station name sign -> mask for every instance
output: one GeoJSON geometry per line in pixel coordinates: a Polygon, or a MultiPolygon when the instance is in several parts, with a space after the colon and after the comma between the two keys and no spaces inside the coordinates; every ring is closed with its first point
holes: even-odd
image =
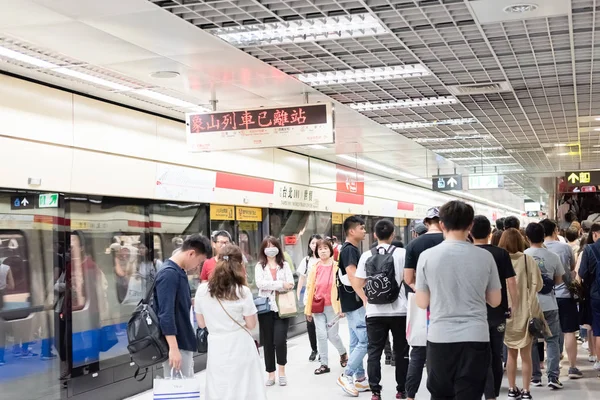
{"type": "Polygon", "coordinates": [[[290,146],[334,143],[333,106],[329,103],[289,107],[249,109],[236,111],[205,113],[194,113],[186,115],[187,138],[190,151],[197,152],[231,150],[268,147],[290,146]]]}

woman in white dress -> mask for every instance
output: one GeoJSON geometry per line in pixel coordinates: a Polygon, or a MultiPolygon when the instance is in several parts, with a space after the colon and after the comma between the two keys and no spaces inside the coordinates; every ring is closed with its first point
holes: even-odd
{"type": "Polygon", "coordinates": [[[209,281],[198,286],[195,299],[195,309],[199,327],[208,328],[208,355],[206,373],[206,400],[266,400],[266,391],[262,379],[262,364],[251,331],[257,324],[257,310],[254,304],[252,294],[247,284],[242,255],[239,247],[231,244],[223,247],[219,253],[220,259],[209,281]]]}

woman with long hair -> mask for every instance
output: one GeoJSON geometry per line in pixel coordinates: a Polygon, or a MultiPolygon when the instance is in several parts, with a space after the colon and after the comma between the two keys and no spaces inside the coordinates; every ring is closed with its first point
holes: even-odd
{"type": "Polygon", "coordinates": [[[337,263],[333,261],[333,246],[328,240],[320,239],[317,243],[316,247],[319,260],[313,268],[308,278],[305,313],[308,320],[314,320],[318,342],[321,366],[314,371],[315,376],[330,372],[328,364],[328,339],[336,348],[340,356],[340,365],[345,368],[349,359],[344,345],[338,333],[340,325],[333,321],[338,317],[342,317],[336,282],[336,276],[338,269],[337,263]],[[327,324],[333,324],[329,329],[327,324]]]}
{"type": "Polygon", "coordinates": [[[229,243],[220,249],[218,262],[208,282],[199,285],[195,298],[195,307],[198,324],[201,328],[207,328],[209,332],[206,383],[206,400],[267,400],[260,370],[260,357],[250,330],[257,326],[257,311],[251,291],[247,284],[242,254],[238,246],[229,243]]]}
{"type": "Polygon", "coordinates": [[[279,386],[287,386],[287,380],[285,369],[287,362],[287,335],[289,327],[289,319],[280,318],[276,298],[278,293],[293,290],[294,286],[294,278],[289,264],[284,260],[284,256],[280,242],[274,236],[268,236],[263,240],[258,257],[259,261],[255,267],[255,279],[256,285],[259,290],[258,296],[269,299],[270,311],[259,315],[261,342],[264,348],[265,364],[268,375],[266,386],[273,386],[275,382],[275,365],[277,361],[279,376],[279,386]]]}
{"type": "Polygon", "coordinates": [[[528,327],[531,316],[544,320],[543,313],[538,301],[537,294],[542,288],[543,284],[541,273],[536,261],[530,256],[524,254],[525,248],[525,241],[521,233],[516,228],[511,228],[503,232],[498,246],[509,252],[515,272],[520,301],[518,305],[512,304],[512,300],[509,295],[509,306],[511,310],[511,317],[506,321],[505,343],[508,348],[507,372],[509,384],[509,399],[531,399],[530,387],[533,369],[532,364],[532,345],[535,339],[529,332],[528,327]],[[522,391],[517,388],[516,383],[517,359],[519,352],[522,362],[522,371],[523,387],[522,391]]]}
{"type": "MultiPolygon", "coordinates": [[[[297,270],[299,277],[297,289],[297,296],[300,302],[306,304],[306,300],[305,287],[307,279],[311,272],[314,265],[318,262],[319,258],[317,257],[316,248],[317,242],[322,239],[321,235],[314,234],[310,237],[307,251],[307,255],[301,262],[297,270]]],[[[311,353],[309,357],[309,361],[314,362],[318,354],[316,330],[314,321],[307,318],[306,322],[307,324],[308,335],[311,347],[311,353]]]]}

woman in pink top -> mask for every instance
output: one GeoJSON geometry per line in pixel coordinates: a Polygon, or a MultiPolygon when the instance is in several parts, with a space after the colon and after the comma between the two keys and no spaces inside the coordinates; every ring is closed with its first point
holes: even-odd
{"type": "Polygon", "coordinates": [[[321,365],[314,373],[318,375],[330,372],[328,365],[328,345],[327,340],[331,341],[340,354],[340,363],[342,367],[346,366],[348,359],[345,347],[338,333],[337,319],[344,316],[341,312],[336,282],[336,276],[338,269],[337,263],[333,261],[333,250],[332,245],[328,240],[320,239],[316,247],[319,260],[312,269],[308,277],[305,304],[305,313],[308,320],[314,319],[321,365]],[[327,324],[334,324],[329,328],[327,324]]]}

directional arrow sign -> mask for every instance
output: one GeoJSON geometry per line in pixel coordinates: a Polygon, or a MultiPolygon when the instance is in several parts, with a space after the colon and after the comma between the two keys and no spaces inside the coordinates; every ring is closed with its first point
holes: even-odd
{"type": "Polygon", "coordinates": [[[574,184],[578,181],[579,181],[579,175],[575,174],[576,173],[571,173],[568,177],[568,181],[574,184]]]}
{"type": "Polygon", "coordinates": [[[462,190],[462,175],[444,175],[442,176],[437,176],[432,178],[432,187],[434,191],[462,190]]]}
{"type": "Polygon", "coordinates": [[[28,207],[26,206],[30,203],[27,199],[27,198],[24,197],[22,201],[21,200],[21,205],[24,207],[28,207]]]}
{"type": "Polygon", "coordinates": [[[19,195],[21,196],[11,196],[11,210],[23,210],[34,209],[35,207],[35,202],[29,200],[33,197],[19,195]]]}

